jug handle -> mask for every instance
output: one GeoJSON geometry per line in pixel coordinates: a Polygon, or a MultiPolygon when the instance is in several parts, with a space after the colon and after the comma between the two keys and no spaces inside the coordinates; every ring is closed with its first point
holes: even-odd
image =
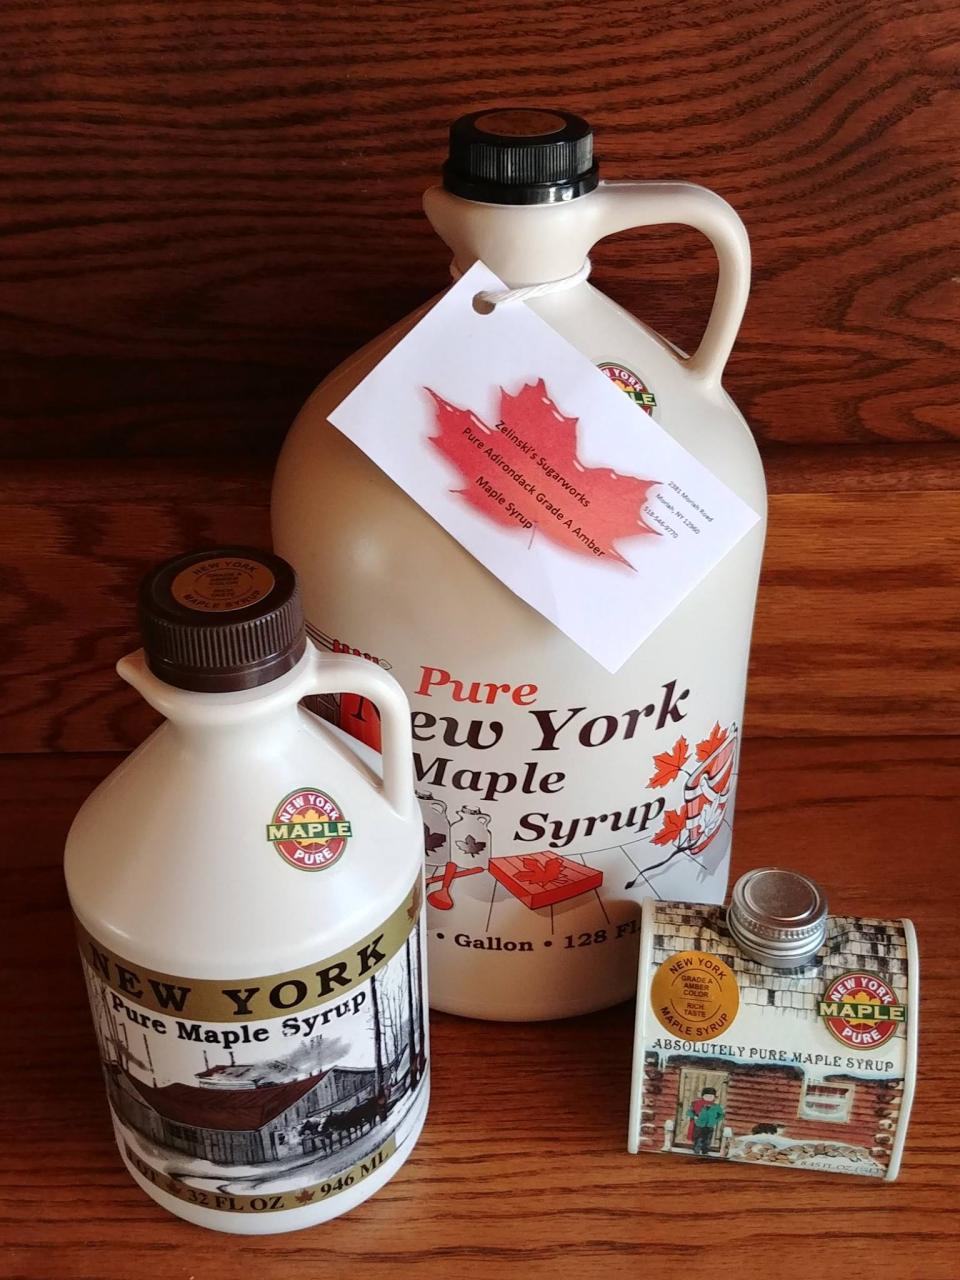
{"type": "Polygon", "coordinates": [[[718,261],[718,281],[712,309],[699,346],[683,365],[688,371],[711,385],[718,386],[741,324],[749,295],[751,255],[748,236],[742,220],[729,203],[713,191],[695,184],[679,182],[601,182],[590,200],[595,220],[593,244],[611,234],[636,227],[677,223],[696,228],[712,242],[718,261]]]}
{"type": "Polygon", "coordinates": [[[382,750],[382,784],[380,789],[390,807],[401,817],[408,817],[412,810],[413,784],[412,770],[413,750],[410,710],[405,693],[396,679],[380,667],[361,657],[321,653],[312,643],[307,643],[312,659],[295,689],[296,700],[309,695],[350,692],[360,695],[374,704],[380,713],[382,750]]]}

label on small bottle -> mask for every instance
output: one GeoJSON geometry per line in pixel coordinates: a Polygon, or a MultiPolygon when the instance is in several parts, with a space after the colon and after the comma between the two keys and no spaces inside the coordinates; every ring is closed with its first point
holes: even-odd
{"type": "Polygon", "coordinates": [[[637,394],[650,395],[639,378],[621,365],[618,380],[595,365],[521,301],[508,302],[482,313],[474,305],[479,294],[506,288],[482,263],[476,263],[330,414],[330,421],[491,572],[609,671],[614,673],[758,521],[758,514],[651,417],[637,415],[637,394]]]}
{"type": "Polygon", "coordinates": [[[831,916],[824,944],[813,961],[791,971],[771,967],[742,954],[728,929],[723,907],[648,900],[644,904],[629,1148],[884,1178],[896,1177],[907,1125],[915,1071],[917,1009],[908,992],[917,979],[913,927],[907,921],[831,916]]]}
{"type": "Polygon", "coordinates": [[[427,1032],[422,975],[421,888],[419,879],[398,909],[382,925],[347,950],[292,972],[226,979],[196,979],[152,971],[111,951],[78,924],[79,943],[118,1143],[129,1165],[156,1187],[188,1204],[226,1213],[261,1214],[314,1205],[358,1185],[387,1164],[411,1139],[425,1104],[428,1076],[427,1032]]]}

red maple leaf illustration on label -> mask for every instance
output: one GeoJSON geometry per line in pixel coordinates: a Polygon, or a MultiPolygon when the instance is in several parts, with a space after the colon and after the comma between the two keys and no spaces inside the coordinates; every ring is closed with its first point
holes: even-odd
{"type": "Polygon", "coordinates": [[[662,787],[673,781],[679,774],[689,757],[688,744],[682,735],[674,745],[672,751],[656,754],[653,758],[655,769],[654,773],[647,783],[648,787],[662,787]]]}
{"type": "Polygon", "coordinates": [[[699,761],[705,761],[712,755],[714,751],[727,740],[727,730],[721,728],[718,721],[709,733],[708,737],[698,743],[696,749],[696,756],[699,761]]]}
{"type": "MultiPolygon", "coordinates": [[[[690,752],[685,737],[679,736],[672,750],[653,755],[654,772],[647,785],[653,787],[666,787],[683,774],[682,803],[678,808],[664,811],[662,825],[651,839],[652,844],[669,850],[664,857],[643,867],[635,865],[638,874],[624,886],[628,890],[634,889],[640,879],[682,855],[694,858],[703,854],[719,836],[724,827],[729,827],[738,754],[739,728],[734,722],[723,728],[718,721],[696,748],[697,763],[689,770],[684,767],[689,762],[690,752]]],[[[666,805],[666,797],[660,803],[666,805]]]]}
{"type": "Polygon", "coordinates": [[[543,380],[524,385],[514,397],[501,389],[499,421],[490,427],[471,411],[452,404],[427,387],[435,403],[438,432],[430,442],[461,474],[465,487],[455,490],[468,504],[499,525],[535,531],[568,550],[596,558],[607,558],[633,568],[613,546],[619,539],[658,532],[644,521],[642,511],[650,490],[659,482],[621,474],[604,467],[584,467],[577,455],[577,419],[564,416],[550,398],[543,380]]]}
{"type": "Polygon", "coordinates": [[[663,825],[653,837],[652,842],[657,845],[665,845],[671,843],[678,838],[686,826],[687,816],[686,809],[682,808],[674,811],[667,811],[664,816],[663,825]]]}

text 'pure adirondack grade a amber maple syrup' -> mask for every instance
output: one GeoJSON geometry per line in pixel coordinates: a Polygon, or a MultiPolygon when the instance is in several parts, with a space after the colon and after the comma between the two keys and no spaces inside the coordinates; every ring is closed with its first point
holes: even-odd
{"type": "Polygon", "coordinates": [[[179,557],[147,576],[139,599],[144,650],[121,660],[118,670],[166,720],[94,793],[79,812],[67,840],[65,867],[117,1143],[132,1178],[159,1204],[196,1224],[230,1232],[254,1234],[293,1230],[340,1215],[371,1195],[398,1170],[419,1138],[429,1094],[425,948],[422,939],[422,825],[412,786],[409,706],[396,680],[367,661],[321,653],[307,640],[294,573],[281,558],[246,548],[231,547],[179,557]],[[377,707],[382,733],[382,771],[374,754],[297,706],[304,696],[332,694],[353,688],[377,707]]]}
{"type": "MultiPolygon", "coordinates": [[[[749,291],[749,246],[740,218],[721,197],[688,183],[600,182],[589,125],[564,111],[519,109],[477,112],[454,123],[443,183],[425,194],[426,215],[453,253],[454,288],[346,361],[315,391],[294,425],[279,461],[272,504],[275,545],[298,568],[310,632],[332,651],[358,654],[397,677],[411,701],[416,785],[425,835],[432,1004],[442,1010],[485,1018],[530,1019],[576,1015],[632,996],[643,897],[721,902],[726,889],[742,731],[745,679],[766,509],[763,473],[752,435],[720,383],[749,291]],[[659,223],[688,223],[712,240],[720,264],[716,298],[701,344],[689,359],[589,284],[587,254],[597,241],[620,230],[659,223]],[[502,289],[526,288],[521,298],[489,292],[494,277],[502,289]],[[647,607],[660,610],[645,629],[636,620],[647,607]],[[481,292],[458,301],[472,279],[481,292]]],[[[381,739],[376,714],[358,689],[325,700],[324,715],[375,747],[381,739]]]]}

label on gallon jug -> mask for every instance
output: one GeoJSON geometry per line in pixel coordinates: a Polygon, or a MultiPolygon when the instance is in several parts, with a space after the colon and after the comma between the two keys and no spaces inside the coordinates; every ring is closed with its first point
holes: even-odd
{"type": "Polygon", "coordinates": [[[262,1214],[316,1204],[358,1184],[385,1165],[410,1139],[426,1099],[427,1039],[422,980],[421,889],[419,880],[392,917],[348,949],[291,972],[203,980],[157,972],[112,952],[78,924],[79,941],[117,1139],[130,1165],[157,1188],[191,1205],[237,1214],[262,1214]]]}
{"type": "Polygon", "coordinates": [[[650,417],[638,417],[635,403],[602,371],[523,304],[502,305],[482,315],[472,305],[478,291],[503,289],[502,282],[478,262],[330,415],[329,419],[490,571],[613,673],[759,520],[759,516],[650,417]]]}
{"type": "MultiPolygon", "coordinates": [[[[728,681],[704,691],[674,665],[659,679],[589,705],[570,688],[542,685],[534,668],[507,682],[501,670],[466,671],[441,661],[405,666],[310,627],[316,642],[335,652],[351,652],[394,670],[411,700],[415,781],[423,822],[431,939],[442,951],[435,989],[440,990],[454,968],[472,958],[516,956],[530,969],[549,964],[553,990],[560,991],[565,977],[602,967],[606,988],[597,991],[595,1004],[601,1004],[615,974],[633,970],[640,929],[640,900],[646,895],[720,899],[725,891],[739,763],[742,683],[728,681]]],[[[375,708],[361,697],[345,695],[320,710],[342,728],[378,750],[381,742],[375,708]]],[[[722,663],[728,656],[719,639],[712,657],[722,663]]]]}

